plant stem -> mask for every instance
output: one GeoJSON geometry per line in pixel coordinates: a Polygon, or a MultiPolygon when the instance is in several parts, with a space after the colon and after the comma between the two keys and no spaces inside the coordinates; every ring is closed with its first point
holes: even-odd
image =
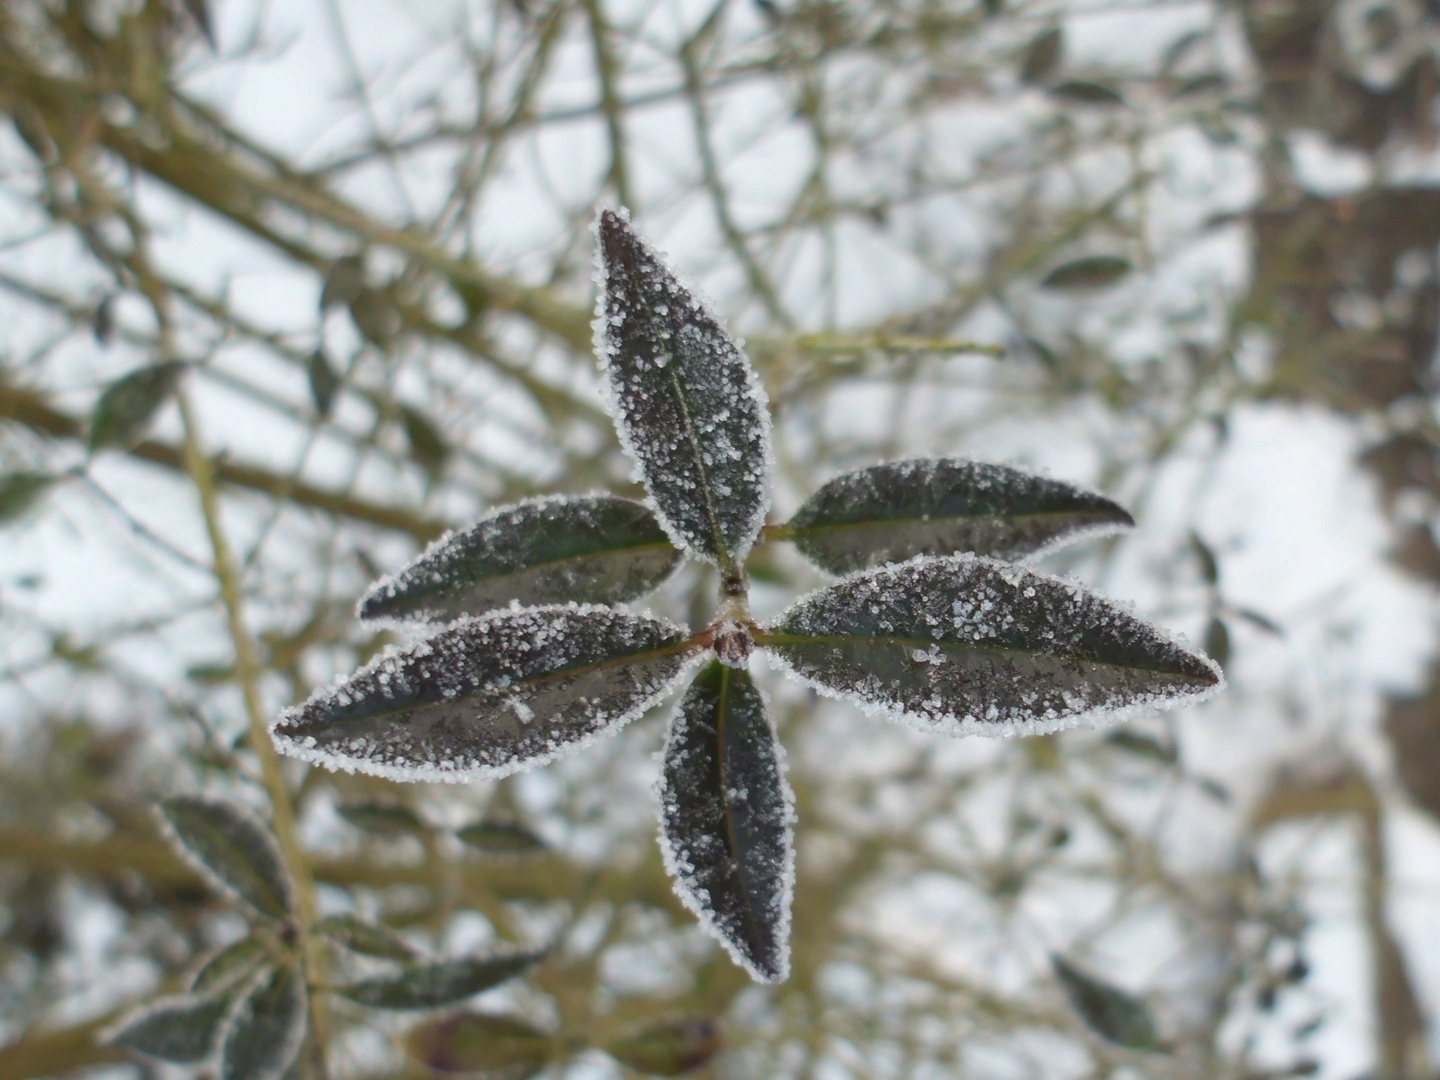
{"type": "MultiPolygon", "coordinates": [[[[235,656],[235,676],[242,692],[249,728],[249,742],[260,763],[263,780],[272,802],[272,825],[296,891],[295,919],[301,943],[307,980],[312,987],[326,985],[323,946],[309,934],[317,914],[314,883],[306,857],[298,841],[294,810],[280,763],[269,732],[260,687],[261,672],[254,640],[246,624],[239,578],[223,525],[213,465],[204,452],[197,419],[186,385],[175,390],[185,431],[184,452],[185,466],[196,486],[213,554],[213,571],[217,580],[235,656]]],[[[322,996],[311,995],[311,1033],[319,1076],[325,1076],[324,1049],[328,1044],[329,1024],[328,1008],[322,996]]]]}

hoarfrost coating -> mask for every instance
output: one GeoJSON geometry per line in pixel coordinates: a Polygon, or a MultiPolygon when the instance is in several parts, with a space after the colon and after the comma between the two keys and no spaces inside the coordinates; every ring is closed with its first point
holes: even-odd
{"type": "Polygon", "coordinates": [[[165,799],[153,809],[161,832],[175,850],[217,893],[242,903],[261,914],[278,921],[286,920],[295,903],[294,888],[279,846],[268,826],[252,811],[233,801],[190,795],[165,799]]]}
{"type": "Polygon", "coordinates": [[[673,718],[664,751],[659,790],[662,856],[679,898],[737,962],[759,982],[781,982],[788,976],[790,913],[794,881],[793,796],[784,775],[784,756],[762,693],[745,670],[714,662],[701,671],[685,694],[673,718]]]}
{"type": "Polygon", "coordinates": [[[593,335],[607,399],[623,447],[634,463],[666,532],[688,553],[728,569],[742,564],[768,515],[773,461],[767,397],[748,359],[710,308],[630,227],[627,212],[601,208],[596,219],[598,292],[593,335]]]}
{"type": "Polygon", "coordinates": [[[989,558],[962,555],[942,558],[923,557],[852,576],[806,596],[757,633],[756,643],[785,669],[822,692],[923,729],[953,734],[1017,735],[1041,733],[1109,718],[1136,707],[1164,707],[1209,696],[1225,685],[1217,664],[1113,603],[1059,579],[989,558]]]}
{"type": "Polygon", "coordinates": [[[940,556],[968,552],[1010,560],[1029,558],[1070,542],[1131,527],[1135,522],[1123,508],[1097,493],[1008,466],[957,459],[919,458],[877,465],[843,474],[823,485],[810,496],[783,529],[803,555],[823,568],[840,575],[924,554],[940,556]]]}
{"type": "Polygon", "coordinates": [[[479,615],[513,602],[528,605],[574,602],[608,604],[635,599],[661,584],[684,558],[644,504],[607,494],[580,496],[545,496],[494,509],[463,530],[447,533],[401,569],[375,582],[358,603],[358,615],[365,619],[407,619],[447,621],[466,615],[479,615]]]}
{"type": "Polygon", "coordinates": [[[503,611],[481,619],[465,619],[427,640],[376,661],[282,714],[271,731],[282,752],[333,768],[411,781],[462,781],[500,777],[552,760],[628,723],[663,698],[685,675],[697,650],[683,629],[661,619],[605,607],[573,604],[503,611]]]}

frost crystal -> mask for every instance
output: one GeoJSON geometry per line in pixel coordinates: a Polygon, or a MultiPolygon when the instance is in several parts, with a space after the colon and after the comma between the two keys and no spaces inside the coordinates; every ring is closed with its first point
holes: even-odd
{"type": "Polygon", "coordinates": [[[993,559],[965,555],[943,558],[921,558],[854,576],[805,597],[757,635],[756,642],[784,667],[820,691],[920,727],[955,734],[1034,734],[1119,716],[1119,711],[1146,706],[1165,706],[1210,695],[1224,684],[1220,669],[1207,658],[1180,645],[1163,631],[1076,585],[993,559]]]}
{"type": "Polygon", "coordinates": [[[655,618],[605,607],[573,605],[508,610],[480,619],[467,619],[407,650],[380,659],[281,715],[271,732],[280,751],[330,767],[404,780],[457,782],[499,777],[540,764],[580,747],[630,721],[660,700],[685,674],[695,651],[684,629],[655,618]]]}
{"type": "Polygon", "coordinates": [[[747,358],[711,310],[632,229],[624,211],[601,210],[596,221],[599,294],[594,325],[596,349],[622,445],[635,464],[664,527],[677,544],[701,559],[722,565],[742,562],[764,523],[770,502],[771,438],[766,396],[747,358]]]}
{"type": "Polygon", "coordinates": [[[789,928],[794,869],[791,829],[793,797],[784,777],[784,757],[760,692],[746,671],[713,662],[698,675],[673,718],[666,746],[660,790],[662,854],[682,902],[758,982],[783,982],[789,970],[789,928]]]}
{"type": "Polygon", "coordinates": [[[822,568],[841,574],[921,555],[945,555],[968,552],[1010,560],[1028,557],[1084,537],[1107,534],[1134,525],[1126,510],[1098,494],[1006,466],[953,459],[917,459],[874,466],[840,476],[815,491],[785,528],[801,552],[822,568]]]}
{"type": "Polygon", "coordinates": [[[494,509],[463,530],[447,534],[399,571],[375,583],[359,602],[360,618],[414,618],[439,622],[484,613],[514,601],[527,605],[567,602],[618,603],[639,597],[663,582],[683,559],[647,506],[630,499],[601,495],[544,497],[494,509]]]}

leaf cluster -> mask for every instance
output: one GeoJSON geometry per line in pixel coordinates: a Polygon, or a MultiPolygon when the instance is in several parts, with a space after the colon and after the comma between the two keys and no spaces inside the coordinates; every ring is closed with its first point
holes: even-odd
{"type": "Polygon", "coordinates": [[[596,350],[619,437],[650,497],[644,504],[606,495],[552,497],[498,508],[375,584],[359,604],[363,619],[446,623],[437,633],[376,661],[279,717],[271,731],[281,751],[323,765],[396,779],[461,781],[499,777],[549,761],[622,727],[689,682],[669,729],[660,791],[661,847],[681,898],[741,966],[762,983],[786,979],[793,870],[792,805],[781,744],[747,662],[756,651],[806,684],[876,714],[933,731],[1001,735],[1044,733],[1143,706],[1164,706],[1210,694],[1222,681],[1214,663],[1100,596],[1011,562],[1064,543],[1133,524],[1125,510],[1100,495],[1003,466],[945,459],[879,465],[837,478],[819,489],[775,535],[790,539],[817,567],[844,576],[762,625],[749,615],[746,563],[769,514],[772,461],[767,400],[749,360],[712,310],[631,227],[627,214],[607,209],[598,214],[596,350]],[[617,606],[657,587],[686,556],[717,566],[722,580],[715,618],[699,632],[617,606]]]}

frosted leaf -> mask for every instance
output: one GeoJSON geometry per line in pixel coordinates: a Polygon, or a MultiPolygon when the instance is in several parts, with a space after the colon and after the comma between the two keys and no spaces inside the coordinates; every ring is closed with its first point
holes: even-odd
{"type": "Polygon", "coordinates": [[[1053,969],[1064,987],[1069,1000],[1091,1029],[1112,1042],[1136,1049],[1149,1049],[1155,1045],[1158,1035],[1150,1010],[1143,1001],[1080,970],[1058,955],[1051,957],[1053,969]]]}
{"type": "Polygon", "coordinates": [[[107,388],[98,401],[90,421],[89,446],[93,452],[109,446],[128,448],[140,440],[154,415],[171,395],[187,365],[178,361],[167,361],[131,372],[107,388]]]}
{"type": "Polygon", "coordinates": [[[305,1037],[308,1024],[308,1002],[304,978],[294,963],[275,968],[253,986],[241,1003],[223,1041],[219,1072],[220,1080],[278,1080],[295,1061],[305,1037]]]}
{"type": "Polygon", "coordinates": [[[790,911],[794,869],[791,828],[793,797],[784,778],[783,755],[760,693],[747,671],[714,661],[701,671],[686,693],[673,720],[665,749],[660,792],[662,853],[678,895],[704,926],[758,982],[781,982],[788,976],[790,911]]]}
{"type": "Polygon", "coordinates": [[[269,949],[263,937],[252,934],[222,949],[207,960],[196,973],[190,984],[190,993],[198,995],[217,993],[232,987],[253,973],[263,960],[269,957],[269,949]]]}
{"type": "Polygon", "coordinates": [[[662,699],[684,675],[697,647],[688,643],[686,630],[656,618],[598,606],[572,605],[517,609],[462,621],[429,639],[374,662],[281,715],[271,732],[279,751],[329,767],[410,781],[464,781],[499,777],[541,764],[619,728],[662,699]]]}
{"type": "Polygon", "coordinates": [[[1140,707],[1162,707],[1207,696],[1224,684],[1218,666],[1157,628],[1079,586],[1011,564],[972,555],[919,559],[856,575],[804,597],[756,635],[756,644],[815,689],[922,728],[953,734],[1019,735],[1052,731],[1140,707]]]}
{"type": "Polygon", "coordinates": [[[160,1060],[180,1064],[190,1064],[202,1061],[208,1057],[232,1008],[232,1002],[224,996],[208,995],[188,995],[159,999],[125,1017],[102,1036],[102,1042],[132,1050],[160,1060]]]}
{"type": "Polygon", "coordinates": [[[667,578],[683,558],[646,505],[606,494],[579,497],[543,497],[492,510],[466,529],[445,535],[399,571],[375,583],[358,604],[360,618],[416,618],[438,622],[500,608],[513,601],[528,605],[571,601],[609,604],[631,600],[653,589],[667,578]]]}
{"type": "Polygon", "coordinates": [[[523,973],[544,957],[544,951],[532,951],[427,963],[411,966],[394,975],[373,978],[335,988],[337,993],[359,1004],[372,1008],[402,1011],[437,1008],[469,998],[523,973]]]}
{"type": "Polygon", "coordinates": [[[822,568],[840,574],[923,555],[947,555],[966,551],[1012,561],[1085,537],[1112,532],[1134,525],[1126,510],[1098,494],[1006,466],[953,459],[921,459],[879,465],[842,475],[821,487],[800,508],[784,530],[802,553],[822,568]]]}
{"type": "Polygon", "coordinates": [[[594,325],[596,349],[622,445],[635,464],[667,533],[689,553],[729,570],[741,563],[758,535],[769,508],[772,463],[767,398],[745,354],[708,307],[631,228],[625,211],[600,210],[596,223],[599,294],[594,325]]]}
{"type": "Polygon", "coordinates": [[[261,914],[277,920],[286,920],[294,904],[293,889],[276,840],[261,820],[239,804],[195,796],[184,796],[163,800],[157,808],[163,830],[180,854],[218,890],[243,902],[261,914]]]}
{"type": "Polygon", "coordinates": [[[324,918],[314,925],[313,930],[341,947],[358,954],[402,962],[414,961],[419,955],[416,949],[388,927],[369,922],[351,914],[340,914],[324,918]]]}

